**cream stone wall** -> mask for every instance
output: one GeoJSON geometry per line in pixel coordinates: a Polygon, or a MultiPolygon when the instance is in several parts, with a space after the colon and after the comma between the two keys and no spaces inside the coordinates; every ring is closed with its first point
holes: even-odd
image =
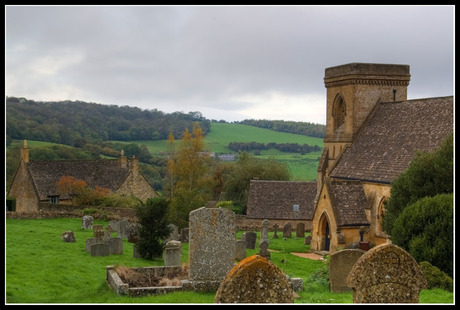
{"type": "Polygon", "coordinates": [[[28,212],[37,211],[38,199],[35,193],[35,189],[30,178],[24,161],[21,161],[20,165],[10,188],[9,193],[10,196],[15,197],[16,201],[16,212],[28,212]]]}

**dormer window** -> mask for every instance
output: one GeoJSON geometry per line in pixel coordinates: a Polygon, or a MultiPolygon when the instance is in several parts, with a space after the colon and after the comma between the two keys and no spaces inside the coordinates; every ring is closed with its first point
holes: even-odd
{"type": "Polygon", "coordinates": [[[340,94],[338,94],[334,102],[332,114],[334,122],[334,130],[336,130],[340,127],[345,123],[346,111],[346,106],[345,102],[343,98],[340,94]]]}
{"type": "Polygon", "coordinates": [[[293,207],[293,211],[299,211],[299,205],[298,204],[294,204],[293,207]]]}

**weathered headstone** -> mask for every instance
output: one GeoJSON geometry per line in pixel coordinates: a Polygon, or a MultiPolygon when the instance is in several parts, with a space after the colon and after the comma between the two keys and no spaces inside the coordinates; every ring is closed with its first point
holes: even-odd
{"type": "Polygon", "coordinates": [[[119,221],[119,225],[118,234],[117,236],[122,238],[127,239],[129,234],[129,230],[130,224],[127,220],[123,218],[123,219],[119,221]]]}
{"type": "Polygon", "coordinates": [[[102,238],[103,234],[103,225],[99,225],[100,224],[96,225],[93,225],[93,234],[95,238],[102,238]]]}
{"type": "Polygon", "coordinates": [[[66,231],[62,234],[61,235],[61,239],[65,242],[70,242],[68,243],[76,242],[76,239],[73,231],[66,231]]]}
{"type": "Polygon", "coordinates": [[[191,211],[189,215],[189,276],[188,280],[193,287],[201,286],[200,291],[212,290],[217,288],[220,282],[226,275],[233,266],[235,250],[235,214],[230,210],[223,208],[209,208],[204,207],[191,211]],[[198,284],[197,282],[207,282],[198,284]]]}
{"type": "Polygon", "coordinates": [[[266,242],[269,244],[268,234],[268,230],[269,222],[267,219],[264,219],[262,223],[261,237],[260,240],[259,244],[265,241],[266,242]]]}
{"type": "Polygon", "coordinates": [[[246,242],[243,240],[238,240],[236,241],[235,250],[235,260],[241,261],[242,260],[245,258],[246,258],[246,242]]]}
{"type": "Polygon", "coordinates": [[[278,237],[277,233],[279,228],[278,224],[274,224],[273,229],[274,229],[274,233],[272,238],[278,238],[278,237]]]}
{"type": "Polygon", "coordinates": [[[294,303],[292,286],[287,280],[286,276],[275,264],[264,258],[258,255],[253,255],[246,258],[233,267],[221,283],[216,293],[214,303],[294,303]]]}
{"type": "Polygon", "coordinates": [[[177,241],[179,241],[178,228],[176,225],[172,224],[168,224],[168,226],[171,230],[171,232],[169,236],[165,238],[164,242],[166,243],[172,240],[177,241]]]}
{"type": "Polygon", "coordinates": [[[298,224],[297,222],[296,229],[296,237],[301,237],[302,239],[305,235],[305,224],[300,222],[298,224]]]}
{"type": "Polygon", "coordinates": [[[110,220],[109,223],[110,226],[112,227],[113,231],[118,233],[119,229],[119,221],[115,220],[110,220]]]}
{"type": "Polygon", "coordinates": [[[139,252],[137,246],[137,245],[135,242],[133,245],[133,257],[136,258],[142,258],[142,257],[139,252]]]}
{"type": "Polygon", "coordinates": [[[92,257],[103,256],[108,256],[110,253],[109,249],[109,245],[104,243],[96,243],[91,246],[91,255],[92,257]]]}
{"type": "Polygon", "coordinates": [[[180,239],[181,243],[188,243],[189,241],[189,229],[187,226],[186,228],[182,228],[180,231],[180,239]]]}
{"type": "Polygon", "coordinates": [[[353,294],[353,303],[418,303],[420,291],[427,288],[427,282],[420,267],[413,257],[403,249],[393,244],[384,244],[372,248],[360,257],[353,266],[347,278],[347,285],[352,288],[353,294]]]}
{"type": "Polygon", "coordinates": [[[312,236],[311,235],[307,235],[305,236],[304,245],[310,245],[312,238],[312,236]]]}
{"type": "Polygon", "coordinates": [[[283,228],[283,238],[291,238],[292,234],[292,227],[290,223],[285,223],[284,227],[283,228]]]}
{"type": "Polygon", "coordinates": [[[108,239],[107,243],[109,246],[109,254],[123,254],[123,243],[122,238],[118,237],[114,237],[116,238],[112,238],[108,239]]]}
{"type": "Polygon", "coordinates": [[[91,253],[91,246],[97,243],[101,243],[101,239],[95,238],[88,238],[85,243],[85,249],[86,253],[91,253]]]}
{"type": "Polygon", "coordinates": [[[257,237],[257,235],[255,232],[251,231],[245,233],[245,240],[247,249],[255,249],[255,245],[257,237]]]}
{"type": "Polygon", "coordinates": [[[82,224],[81,228],[84,229],[92,229],[93,223],[93,217],[89,215],[84,215],[82,219],[82,224]]]}
{"type": "Polygon", "coordinates": [[[181,245],[181,241],[171,240],[166,243],[164,250],[164,266],[180,266],[181,245]]]}
{"type": "Polygon", "coordinates": [[[359,249],[344,249],[346,250],[337,251],[330,255],[329,268],[330,288],[331,292],[342,292],[351,291],[351,288],[347,286],[346,281],[347,277],[356,261],[366,252],[359,249]]]}
{"type": "Polygon", "coordinates": [[[263,257],[267,259],[268,260],[270,260],[270,252],[268,251],[268,247],[269,245],[267,241],[262,241],[260,244],[260,250],[258,254],[258,255],[263,257]]]}
{"type": "Polygon", "coordinates": [[[132,243],[136,243],[139,239],[139,230],[141,226],[141,224],[137,223],[132,223],[129,225],[128,242],[132,243]]]}

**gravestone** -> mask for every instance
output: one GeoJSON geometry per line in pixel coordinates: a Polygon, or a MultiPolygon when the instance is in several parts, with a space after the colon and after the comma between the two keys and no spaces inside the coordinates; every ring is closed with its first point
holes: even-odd
{"type": "Polygon", "coordinates": [[[413,257],[403,249],[393,244],[384,244],[372,248],[360,257],[353,266],[347,278],[347,285],[352,288],[353,294],[353,303],[418,303],[420,291],[427,288],[427,282],[420,267],[413,257]]]}
{"type": "Polygon", "coordinates": [[[165,238],[164,243],[166,243],[172,240],[177,241],[179,240],[178,229],[178,227],[176,225],[172,224],[168,224],[168,226],[171,230],[171,232],[169,236],[165,238]]]}
{"type": "Polygon", "coordinates": [[[262,227],[261,234],[260,242],[259,244],[265,241],[266,242],[269,244],[268,234],[268,230],[269,222],[267,219],[264,219],[262,223],[262,227]]]}
{"type": "Polygon", "coordinates": [[[61,235],[61,239],[65,242],[71,243],[76,242],[76,239],[73,231],[66,231],[62,234],[61,235]]]}
{"type": "Polygon", "coordinates": [[[93,217],[89,215],[84,215],[82,219],[82,224],[81,228],[84,229],[92,229],[93,223],[93,217]]]}
{"type": "Polygon", "coordinates": [[[123,254],[123,243],[122,238],[118,237],[114,237],[116,238],[109,238],[107,242],[107,243],[109,246],[109,254],[123,254]]]}
{"type": "Polygon", "coordinates": [[[112,227],[113,231],[118,233],[119,229],[119,221],[115,220],[110,220],[109,223],[110,226],[112,227]]]}
{"type": "Polygon", "coordinates": [[[311,235],[307,235],[306,237],[305,235],[304,245],[310,245],[312,238],[312,236],[311,235]]]}
{"type": "Polygon", "coordinates": [[[164,250],[164,266],[180,266],[181,245],[181,241],[171,240],[166,243],[164,250]]]}
{"type": "Polygon", "coordinates": [[[107,256],[110,254],[109,249],[109,245],[104,243],[97,243],[91,246],[91,256],[94,257],[103,256],[107,256]]]}
{"type": "Polygon", "coordinates": [[[278,224],[274,224],[273,229],[274,229],[274,233],[272,238],[278,238],[278,237],[277,233],[279,228],[278,224]]]}
{"type": "Polygon", "coordinates": [[[142,257],[139,252],[137,248],[137,244],[135,242],[133,245],[133,257],[136,258],[142,258],[142,257]]]}
{"type": "Polygon", "coordinates": [[[331,292],[344,292],[351,291],[351,288],[347,286],[346,279],[356,261],[366,252],[359,249],[346,249],[344,250],[338,251],[330,255],[329,268],[330,288],[331,292]]]}
{"type": "Polygon", "coordinates": [[[183,243],[188,243],[189,241],[189,229],[187,226],[186,228],[182,228],[180,231],[180,241],[183,243]]]}
{"type": "Polygon", "coordinates": [[[195,291],[207,291],[217,289],[220,282],[226,275],[233,266],[235,250],[235,215],[233,211],[223,208],[209,208],[204,207],[191,211],[189,215],[189,275],[187,284],[195,291]]]}
{"type": "Polygon", "coordinates": [[[283,228],[283,238],[291,238],[292,234],[292,227],[290,223],[285,223],[284,227],[283,228]]]}
{"type": "Polygon", "coordinates": [[[270,252],[268,251],[268,247],[269,245],[267,241],[262,241],[260,244],[260,250],[258,254],[258,255],[263,257],[267,259],[268,260],[270,260],[270,252]]]}
{"type": "Polygon", "coordinates": [[[255,232],[251,231],[245,233],[245,240],[247,249],[255,249],[255,245],[257,237],[257,235],[255,232]]]}
{"type": "Polygon", "coordinates": [[[139,231],[141,224],[137,223],[132,223],[129,225],[128,242],[132,243],[136,243],[139,239],[139,231]]]}
{"type": "Polygon", "coordinates": [[[297,223],[296,228],[296,237],[301,237],[302,239],[305,235],[305,224],[303,223],[297,223]]]}
{"type": "Polygon", "coordinates": [[[253,255],[241,261],[229,271],[225,278],[220,284],[215,296],[214,303],[294,303],[292,286],[288,281],[286,276],[275,264],[264,258],[258,255],[253,255]]]}
{"type": "Polygon", "coordinates": [[[103,225],[99,225],[100,224],[96,225],[93,225],[93,234],[95,238],[102,238],[103,234],[103,225]]]}
{"type": "Polygon", "coordinates": [[[95,238],[88,238],[86,241],[85,245],[85,249],[86,253],[91,253],[91,246],[97,243],[101,243],[101,239],[95,238]]]}
{"type": "Polygon", "coordinates": [[[236,241],[235,250],[235,260],[241,261],[242,260],[245,258],[246,258],[246,242],[243,240],[238,240],[236,241]]]}
{"type": "Polygon", "coordinates": [[[117,236],[123,238],[123,239],[127,239],[129,234],[129,230],[130,224],[127,220],[123,218],[123,219],[119,221],[118,234],[117,236]]]}

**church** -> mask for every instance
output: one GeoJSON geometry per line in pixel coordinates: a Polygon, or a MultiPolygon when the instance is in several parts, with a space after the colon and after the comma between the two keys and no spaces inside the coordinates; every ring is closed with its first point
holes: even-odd
{"type": "Polygon", "coordinates": [[[311,250],[332,253],[341,249],[357,247],[366,250],[373,246],[391,242],[390,237],[383,232],[381,224],[384,213],[384,203],[389,198],[392,181],[408,168],[417,151],[429,152],[434,151],[453,130],[453,96],[407,100],[407,90],[410,79],[410,65],[363,63],[350,63],[325,69],[324,83],[327,90],[326,102],[327,106],[326,134],[324,140],[324,147],[317,170],[317,193],[314,206],[311,235],[311,250]]]}

